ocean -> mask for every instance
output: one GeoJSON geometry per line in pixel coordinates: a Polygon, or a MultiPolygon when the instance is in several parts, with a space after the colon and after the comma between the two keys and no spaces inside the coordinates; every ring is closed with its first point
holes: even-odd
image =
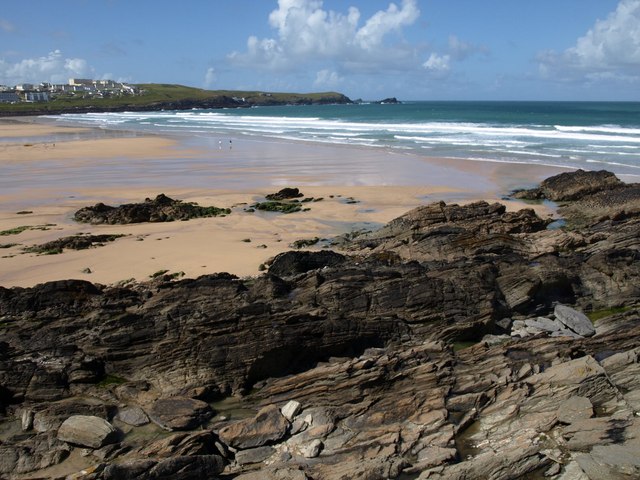
{"type": "Polygon", "coordinates": [[[62,123],[71,123],[111,129],[186,135],[226,140],[252,136],[291,142],[313,142],[408,151],[418,155],[442,158],[462,158],[480,161],[543,165],[592,170],[606,169],[620,175],[640,176],[640,102],[420,102],[416,101],[397,104],[371,104],[263,107],[244,109],[71,114],[48,117],[62,123]]]}

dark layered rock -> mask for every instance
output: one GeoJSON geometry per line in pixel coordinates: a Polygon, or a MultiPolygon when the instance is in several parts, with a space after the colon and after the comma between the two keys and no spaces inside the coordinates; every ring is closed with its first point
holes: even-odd
{"type": "Polygon", "coordinates": [[[539,187],[528,190],[517,191],[514,195],[516,198],[529,199],[538,199],[543,198],[554,201],[571,201],[578,200],[590,195],[606,190],[611,190],[625,185],[612,173],[604,170],[598,171],[590,171],[578,170],[576,171],[562,173],[544,180],[539,187]]]}
{"type": "Polygon", "coordinates": [[[93,206],[80,209],[74,215],[74,220],[82,223],[101,224],[126,224],[148,222],[164,222],[182,220],[187,220],[192,218],[209,217],[230,214],[230,209],[211,207],[203,207],[193,203],[184,203],[179,200],[172,199],[161,193],[154,200],[147,198],[143,203],[127,204],[114,207],[99,203],[93,206]]]}
{"type": "MultiPolygon", "coordinates": [[[[22,419],[29,430],[31,413],[63,422],[72,415],[94,415],[111,421],[115,404],[141,407],[166,429],[174,419],[190,431],[169,435],[156,426],[159,440],[143,445],[132,435],[91,452],[95,469],[79,478],[262,478],[520,478],[539,475],[596,478],[621,478],[640,474],[631,452],[637,451],[640,426],[635,415],[640,409],[640,252],[640,218],[634,215],[610,216],[572,230],[552,230],[529,209],[509,213],[502,205],[478,202],[467,205],[430,204],[412,210],[378,231],[342,243],[343,252],[289,252],[275,258],[266,274],[250,280],[225,274],[112,288],[79,281],[50,282],[31,288],[0,288],[0,316],[4,333],[0,342],[0,401],[7,415],[22,419]],[[212,418],[206,401],[236,394],[236,407],[212,418]],[[55,400],[90,397],[94,412],[54,408],[55,400]]],[[[30,430],[1,444],[8,476],[64,461],[72,446],[30,430]],[[41,446],[50,444],[54,456],[46,457],[41,446]]],[[[617,196],[615,211],[633,212],[634,194],[617,196]]],[[[631,190],[617,185],[587,197],[631,190]]],[[[136,430],[135,423],[117,425],[136,430]]]]}
{"type": "Polygon", "coordinates": [[[153,405],[150,412],[151,419],[163,428],[167,430],[191,430],[196,428],[204,423],[213,416],[213,412],[207,403],[197,399],[178,397],[158,399],[153,405]]]}

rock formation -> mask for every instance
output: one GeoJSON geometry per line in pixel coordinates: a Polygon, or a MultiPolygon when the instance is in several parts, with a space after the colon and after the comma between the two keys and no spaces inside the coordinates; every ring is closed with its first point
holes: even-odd
{"type": "Polygon", "coordinates": [[[602,173],[603,188],[592,190],[598,179],[589,177],[583,190],[563,208],[615,191],[609,214],[590,218],[575,229],[552,229],[530,209],[509,213],[502,205],[479,202],[461,206],[438,203],[418,207],[379,230],[339,242],[341,252],[288,252],[275,258],[264,275],[246,280],[222,273],[175,281],[163,280],[123,287],[108,287],[77,280],[51,282],[31,288],[0,288],[0,396],[5,426],[0,445],[0,475],[12,479],[26,473],[45,478],[51,468],[70,474],[65,460],[84,444],[86,469],[72,477],[88,479],[143,478],[332,479],[337,478],[502,479],[544,476],[561,479],[637,478],[640,474],[639,450],[640,374],[640,217],[636,215],[637,185],[621,186],[602,173]],[[97,443],[68,439],[64,424],[77,417],[92,419],[83,431],[85,437],[115,430],[97,443]]]}
{"type": "Polygon", "coordinates": [[[184,203],[179,200],[171,199],[162,193],[152,200],[148,198],[142,203],[126,204],[114,207],[99,203],[93,206],[80,209],[74,215],[74,220],[82,223],[101,224],[126,224],[148,222],[164,222],[180,220],[187,220],[192,218],[218,216],[231,213],[230,209],[199,206],[193,203],[184,203]]]}

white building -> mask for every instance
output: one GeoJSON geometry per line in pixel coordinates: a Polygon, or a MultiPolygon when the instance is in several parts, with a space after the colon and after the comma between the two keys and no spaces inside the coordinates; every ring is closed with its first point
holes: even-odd
{"type": "Polygon", "coordinates": [[[33,84],[23,83],[25,84],[20,84],[16,85],[15,89],[18,91],[25,91],[34,90],[34,86],[33,84]]]}
{"type": "Polygon", "coordinates": [[[70,78],[68,83],[72,86],[93,86],[94,84],[94,80],[92,79],[88,79],[70,78]]]}

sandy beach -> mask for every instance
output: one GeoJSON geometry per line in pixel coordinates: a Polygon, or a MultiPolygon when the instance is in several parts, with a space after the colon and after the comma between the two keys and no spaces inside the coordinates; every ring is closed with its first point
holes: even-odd
{"type": "MultiPolygon", "coordinates": [[[[50,280],[78,278],[106,284],[135,280],[144,281],[162,270],[189,277],[224,271],[241,276],[258,275],[260,265],[280,252],[288,250],[295,240],[315,238],[327,239],[358,229],[374,229],[416,206],[434,201],[466,202],[478,199],[497,200],[514,188],[531,185],[562,170],[548,167],[430,158],[377,149],[269,141],[252,138],[218,138],[166,137],[36,123],[32,120],[6,119],[0,121],[0,230],[0,286],[30,286],[50,280]],[[231,215],[178,222],[106,226],[80,224],[71,219],[77,209],[100,202],[111,205],[138,202],[161,193],[180,200],[232,209],[231,215]],[[79,233],[126,235],[105,246],[53,255],[24,254],[23,248],[79,233]],[[244,211],[253,203],[286,186],[298,187],[305,196],[323,200],[308,203],[310,211],[287,214],[244,211]]],[[[526,205],[507,201],[509,209],[521,209],[526,205]]],[[[551,213],[539,206],[542,216],[551,213]]]]}

